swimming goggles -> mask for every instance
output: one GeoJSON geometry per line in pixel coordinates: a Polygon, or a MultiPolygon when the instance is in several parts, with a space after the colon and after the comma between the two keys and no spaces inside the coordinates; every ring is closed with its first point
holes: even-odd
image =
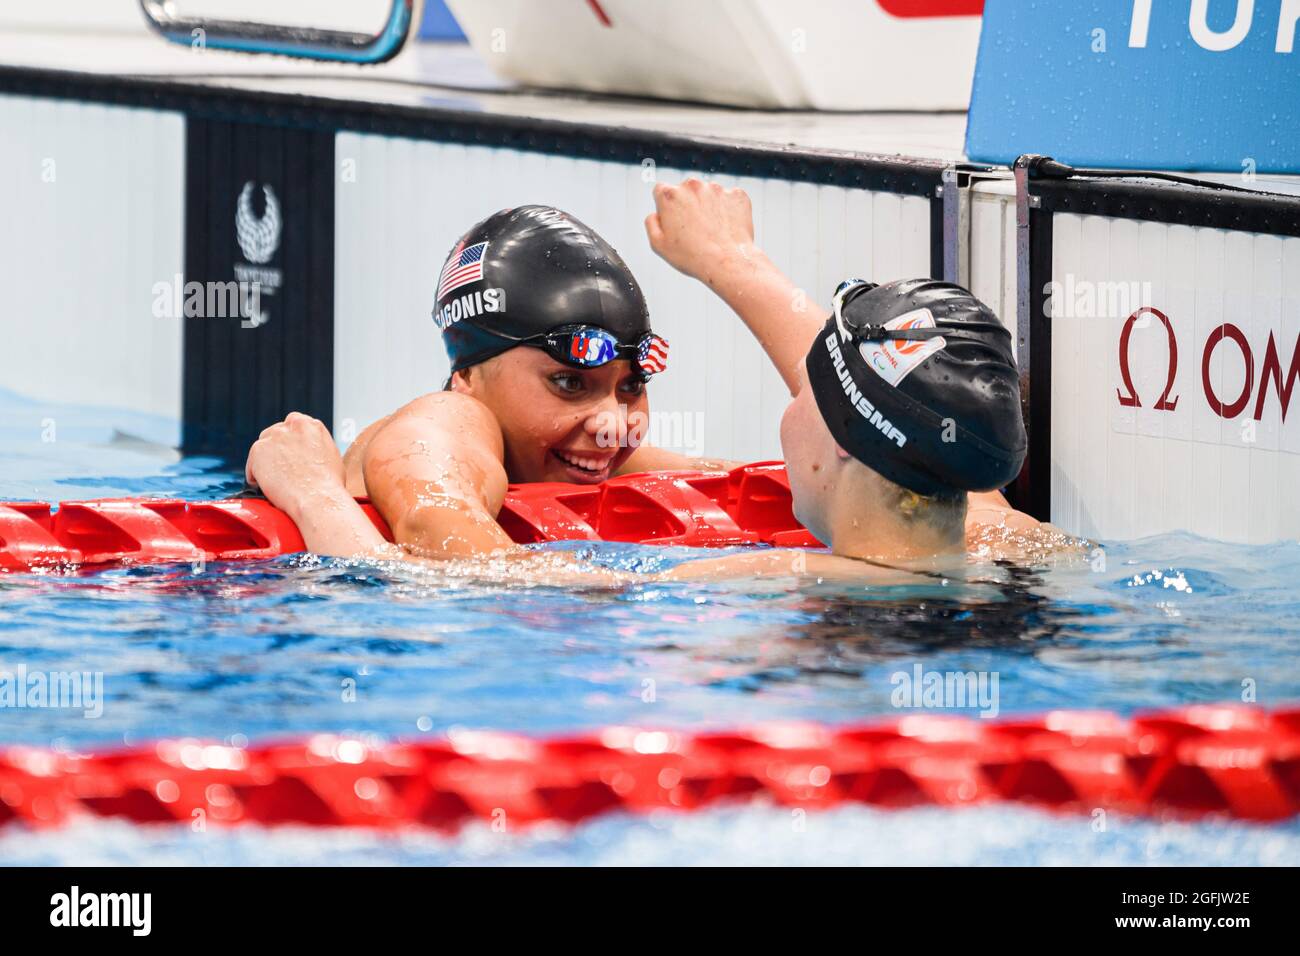
{"type": "Polygon", "coordinates": [[[653,332],[647,332],[634,343],[621,343],[614,334],[597,326],[575,325],[562,327],[519,340],[519,344],[541,348],[559,362],[577,368],[596,368],[618,359],[629,360],[647,378],[666,369],[668,342],[653,332]]]}
{"type": "Polygon", "coordinates": [[[846,303],[857,295],[878,288],[877,284],[861,279],[848,279],[838,284],[832,299],[834,317],[843,339],[847,341],[851,338],[861,341],[880,341],[891,340],[922,341],[945,335],[945,329],[933,327],[891,328],[883,324],[874,324],[857,318],[845,316],[843,310],[846,303]]]}
{"type": "Polygon", "coordinates": [[[924,341],[940,337],[949,339],[979,341],[981,336],[993,330],[1002,328],[999,321],[963,322],[961,326],[955,328],[950,322],[940,327],[936,321],[934,326],[911,325],[892,328],[885,324],[872,323],[861,316],[846,315],[844,309],[856,296],[874,290],[878,285],[862,279],[848,279],[838,285],[832,298],[834,319],[844,342],[852,339],[863,342],[896,340],[901,341],[924,341]]]}

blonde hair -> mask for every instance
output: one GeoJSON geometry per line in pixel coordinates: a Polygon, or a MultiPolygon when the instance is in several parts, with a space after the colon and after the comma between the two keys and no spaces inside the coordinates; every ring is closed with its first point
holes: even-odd
{"type": "Polygon", "coordinates": [[[904,526],[927,530],[946,539],[964,538],[969,495],[963,490],[944,490],[931,495],[923,495],[889,480],[863,462],[846,455],[847,462],[853,470],[848,473],[855,476],[852,494],[875,496],[885,508],[899,517],[904,526]]]}
{"type": "Polygon", "coordinates": [[[893,496],[892,506],[906,524],[923,524],[939,533],[949,536],[964,532],[967,509],[967,495],[965,491],[955,490],[943,491],[927,496],[882,479],[888,493],[893,496]]]}

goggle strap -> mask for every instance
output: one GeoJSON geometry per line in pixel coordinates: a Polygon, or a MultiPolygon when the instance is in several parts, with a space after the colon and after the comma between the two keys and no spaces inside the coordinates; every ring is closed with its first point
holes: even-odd
{"type": "Polygon", "coordinates": [[[856,338],[865,341],[901,340],[910,341],[924,341],[942,336],[946,333],[943,328],[930,327],[899,329],[891,329],[881,325],[870,325],[861,330],[852,330],[856,338]]]}

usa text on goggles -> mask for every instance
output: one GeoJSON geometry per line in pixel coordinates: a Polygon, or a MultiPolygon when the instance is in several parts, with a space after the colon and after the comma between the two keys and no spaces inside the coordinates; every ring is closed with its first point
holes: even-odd
{"type": "Polygon", "coordinates": [[[668,352],[668,342],[653,332],[647,332],[634,343],[621,343],[615,335],[600,327],[579,325],[563,327],[518,340],[520,344],[541,348],[558,361],[577,368],[596,368],[618,359],[628,359],[646,377],[665,371],[668,352]]]}

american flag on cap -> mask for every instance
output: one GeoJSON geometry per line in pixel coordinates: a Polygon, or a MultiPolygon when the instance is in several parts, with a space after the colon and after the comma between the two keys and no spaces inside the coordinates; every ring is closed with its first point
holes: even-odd
{"type": "Polygon", "coordinates": [[[483,264],[488,244],[487,240],[465,248],[462,240],[453,250],[443,269],[435,298],[441,301],[445,295],[466,284],[481,280],[483,273],[483,264]]]}
{"type": "Polygon", "coordinates": [[[638,350],[637,363],[642,373],[647,376],[665,371],[668,353],[668,342],[656,334],[650,334],[643,339],[638,350]]]}

